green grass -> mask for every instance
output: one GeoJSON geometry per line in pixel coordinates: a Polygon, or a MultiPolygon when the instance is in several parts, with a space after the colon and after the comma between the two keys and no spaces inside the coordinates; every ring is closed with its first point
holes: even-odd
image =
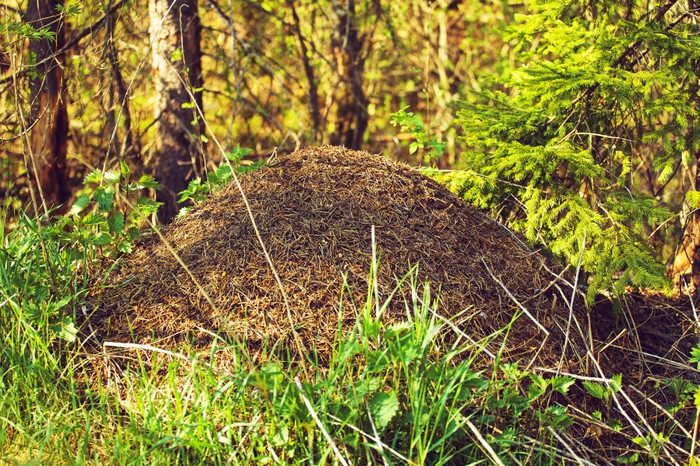
{"type": "MultiPolygon", "coordinates": [[[[439,315],[440,306],[429,285],[419,287],[415,268],[386,300],[376,302],[372,286],[367,290],[345,290],[345,294],[367,292],[366,305],[356,310],[357,325],[338,332],[330,359],[322,368],[314,364],[321,359],[312,351],[307,356],[310,378],[283,356],[287,348],[277,347],[263,363],[251,366],[249,354],[224,336],[216,338],[214,346],[206,350],[183,347],[171,352],[144,347],[110,348],[101,355],[87,349],[75,334],[74,323],[85,288],[85,272],[96,249],[77,241],[66,223],[47,223],[41,228],[30,218],[20,217],[20,225],[3,235],[0,264],[0,464],[494,464],[563,464],[571,460],[569,430],[574,418],[561,403],[575,380],[534,374],[486,355],[479,345],[461,340],[439,315]],[[391,300],[401,300],[407,309],[405,322],[385,323],[384,312],[391,300]],[[215,364],[222,352],[230,365],[215,364]]],[[[341,307],[353,301],[342,298],[341,307]]]]}

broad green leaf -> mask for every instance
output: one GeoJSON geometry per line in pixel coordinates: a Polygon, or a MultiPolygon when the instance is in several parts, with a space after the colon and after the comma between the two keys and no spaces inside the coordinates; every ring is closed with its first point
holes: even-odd
{"type": "Polygon", "coordinates": [[[124,216],[120,211],[109,217],[108,220],[109,229],[111,234],[118,236],[122,235],[125,229],[125,220],[124,216]]]}
{"type": "Polygon", "coordinates": [[[147,188],[159,190],[161,189],[161,186],[156,182],[152,176],[148,175],[142,175],[139,179],[138,183],[139,187],[143,188],[147,188]]]}
{"type": "Polygon", "coordinates": [[[371,399],[369,403],[370,412],[375,423],[380,430],[386,427],[398,412],[399,406],[398,399],[396,394],[393,390],[387,393],[381,392],[375,394],[371,399]]]}
{"type": "Polygon", "coordinates": [[[552,379],[552,388],[556,391],[564,395],[567,395],[570,387],[575,383],[574,379],[566,376],[557,376],[552,379]]]}
{"type": "Polygon", "coordinates": [[[93,194],[93,198],[98,205],[100,211],[105,213],[110,212],[113,206],[114,194],[114,189],[110,186],[100,186],[93,194]]]}
{"type": "Polygon", "coordinates": [[[69,213],[67,214],[71,216],[76,215],[84,210],[87,205],[89,204],[90,200],[89,196],[86,194],[81,194],[76,200],[71,207],[69,213]]]}
{"type": "Polygon", "coordinates": [[[594,397],[600,399],[604,398],[607,390],[607,388],[598,383],[590,381],[583,381],[584,387],[589,394],[594,397]]]}
{"type": "Polygon", "coordinates": [[[115,184],[119,183],[121,176],[120,172],[119,172],[115,170],[110,170],[106,172],[105,172],[103,177],[104,181],[108,183],[115,184]]]}
{"type": "Polygon", "coordinates": [[[131,172],[130,168],[129,167],[125,161],[121,160],[120,162],[120,166],[121,174],[124,180],[128,180],[130,176],[131,172]]]}
{"type": "Polygon", "coordinates": [[[69,342],[74,342],[77,336],[78,330],[73,320],[65,315],[60,321],[55,324],[48,326],[56,335],[65,340],[69,342]]]}
{"type": "Polygon", "coordinates": [[[102,180],[102,174],[101,170],[98,169],[93,171],[86,175],[84,180],[84,184],[95,183],[99,184],[102,180]]]}
{"type": "Polygon", "coordinates": [[[92,243],[98,246],[105,246],[109,244],[110,244],[111,240],[112,240],[111,236],[107,233],[101,233],[101,234],[97,236],[93,239],[92,243]]]}

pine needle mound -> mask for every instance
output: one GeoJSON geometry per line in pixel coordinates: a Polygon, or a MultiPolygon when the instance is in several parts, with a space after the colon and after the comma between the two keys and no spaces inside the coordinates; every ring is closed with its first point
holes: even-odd
{"type": "MultiPolygon", "coordinates": [[[[440,295],[435,311],[475,340],[504,328],[523,307],[531,314],[518,317],[508,337],[507,352],[511,358],[528,358],[538,351],[540,361],[560,361],[569,309],[553,298],[555,278],[546,268],[544,259],[530,250],[503,226],[471,207],[437,183],[409,167],[365,152],[327,146],[303,149],[242,178],[242,184],[261,235],[281,279],[290,303],[289,314],[235,184],[229,186],[162,230],[162,234],[194,276],[190,276],[156,234],[142,241],[132,254],[122,258],[101,287],[88,298],[96,309],[90,320],[102,339],[169,345],[187,338],[206,341],[206,331],[235,335],[253,351],[280,341],[290,341],[292,324],[307,347],[327,356],[340,327],[350,330],[367,297],[372,260],[372,229],[374,225],[379,266],[377,276],[379,299],[383,303],[413,266],[417,266],[419,292],[428,281],[433,297],[440,295]],[[213,301],[213,308],[198,287],[195,279],[213,301]],[[344,281],[348,284],[340,305],[344,281]],[[547,339],[540,325],[551,333],[547,339]]],[[[405,283],[393,298],[383,318],[384,322],[406,321],[413,297],[405,283]]],[[[490,346],[497,351],[502,336],[490,346]]]]}

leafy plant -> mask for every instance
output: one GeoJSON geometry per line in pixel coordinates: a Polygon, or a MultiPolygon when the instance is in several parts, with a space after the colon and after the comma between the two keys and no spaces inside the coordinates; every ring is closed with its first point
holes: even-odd
{"type": "MultiPolygon", "coordinates": [[[[251,150],[246,148],[242,148],[237,144],[233,150],[225,154],[226,160],[222,161],[216,171],[208,173],[207,180],[203,182],[200,178],[195,179],[190,182],[187,189],[181,192],[179,202],[183,202],[190,200],[196,203],[204,200],[212,193],[216,192],[231,182],[234,170],[239,177],[258,169],[263,165],[264,161],[258,161],[247,165],[242,163],[244,158],[251,150]]],[[[183,213],[187,212],[186,208],[183,213]]]]}
{"type": "Polygon", "coordinates": [[[150,175],[144,175],[135,183],[130,182],[131,171],[126,163],[122,161],[119,170],[102,171],[96,170],[87,175],[84,181],[86,188],[79,196],[69,211],[73,232],[87,251],[91,250],[90,246],[98,246],[103,254],[108,256],[117,253],[127,253],[131,251],[134,240],[140,237],[142,227],[148,217],[156,213],[160,203],[154,201],[147,196],[138,196],[134,204],[128,205],[128,200],[133,194],[146,189],[161,189],[150,175]]]}
{"type": "Polygon", "coordinates": [[[391,114],[390,123],[394,126],[399,126],[402,132],[408,132],[416,139],[409,144],[409,153],[413,154],[419,149],[424,149],[430,159],[435,159],[441,157],[447,144],[439,141],[436,136],[432,135],[425,129],[424,124],[420,116],[411,112],[405,110],[410,107],[406,106],[391,114]]]}
{"type": "Polygon", "coordinates": [[[609,382],[609,386],[601,382],[588,381],[588,380],[583,381],[583,385],[590,396],[603,400],[608,408],[610,407],[611,398],[613,394],[618,392],[622,386],[622,375],[619,374],[612,377],[611,381],[609,382]]]}
{"type": "Polygon", "coordinates": [[[138,197],[134,205],[127,204],[127,197],[144,189],[158,189],[159,185],[146,175],[136,183],[129,183],[130,169],[122,162],[120,171],[94,171],[85,178],[86,187],[65,216],[31,218],[22,212],[18,213],[19,225],[4,236],[4,245],[0,249],[0,268],[2,272],[0,284],[0,298],[19,319],[38,333],[47,345],[57,337],[70,342],[75,340],[77,329],[75,325],[75,311],[81,297],[85,292],[89,269],[98,256],[113,256],[131,251],[134,240],[139,237],[146,218],[156,212],[158,205],[147,197],[138,197]]]}

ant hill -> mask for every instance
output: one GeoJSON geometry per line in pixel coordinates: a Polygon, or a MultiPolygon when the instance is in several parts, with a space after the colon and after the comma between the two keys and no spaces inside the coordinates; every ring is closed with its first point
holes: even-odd
{"type": "MultiPolygon", "coordinates": [[[[429,305],[452,343],[478,341],[512,323],[505,352],[509,360],[538,354],[541,362],[560,362],[571,312],[559,290],[563,285],[538,254],[527,248],[515,235],[494,220],[471,207],[436,182],[409,167],[375,155],[330,146],[303,149],[244,177],[241,182],[261,238],[285,291],[283,295],[262,248],[243,199],[233,183],[160,231],[170,248],[156,234],[144,239],[131,254],[120,259],[102,286],[94,289],[88,300],[95,310],[89,320],[101,339],[165,345],[182,341],[185,335],[196,344],[211,341],[207,331],[236,337],[254,351],[289,339],[293,327],[307,347],[315,349],[322,356],[331,350],[339,327],[349,331],[372,293],[380,306],[372,306],[372,316],[388,301],[381,320],[386,323],[410,320],[414,302],[425,300],[425,284],[430,283],[429,305]],[[372,276],[373,250],[378,266],[375,285],[372,276]],[[173,252],[178,255],[188,270],[179,263],[173,252]]],[[[488,351],[497,352],[505,336],[501,334],[483,343],[488,351]]]]}

